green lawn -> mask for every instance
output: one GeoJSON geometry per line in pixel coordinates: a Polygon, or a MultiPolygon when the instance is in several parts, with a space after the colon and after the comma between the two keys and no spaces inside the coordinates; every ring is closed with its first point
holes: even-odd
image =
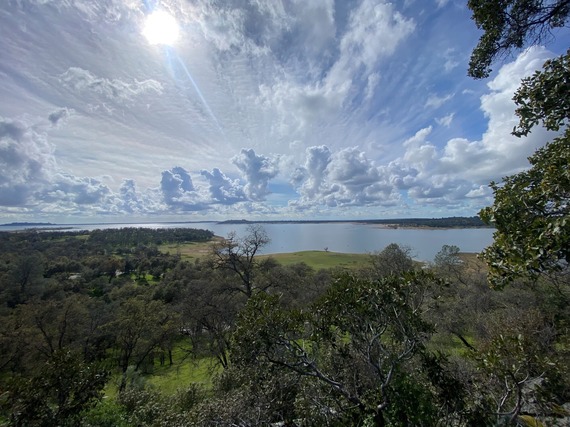
{"type": "MultiPolygon", "coordinates": [[[[270,255],[259,255],[259,260],[270,256],[283,265],[289,265],[303,262],[315,269],[325,269],[338,267],[352,269],[364,267],[369,265],[369,254],[358,254],[340,253],[324,251],[303,251],[301,252],[272,254],[270,255]]],[[[207,242],[176,244],[168,244],[162,245],[158,248],[164,253],[179,254],[183,259],[191,261],[206,256],[211,252],[211,248],[213,241],[207,242]]]]}
{"type": "Polygon", "coordinates": [[[370,256],[367,254],[358,254],[340,253],[324,251],[301,251],[303,252],[283,253],[259,256],[262,259],[270,256],[283,265],[289,265],[303,262],[315,269],[343,268],[348,269],[356,269],[368,266],[370,265],[370,256]]]}

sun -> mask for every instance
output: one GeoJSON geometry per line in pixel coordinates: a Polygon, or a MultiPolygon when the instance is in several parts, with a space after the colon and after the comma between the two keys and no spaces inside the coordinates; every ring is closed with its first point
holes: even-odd
{"type": "Polygon", "coordinates": [[[173,45],[178,40],[179,34],[179,26],[175,18],[168,13],[162,10],[158,10],[151,13],[147,16],[142,33],[150,44],[155,45],[173,45]]]}

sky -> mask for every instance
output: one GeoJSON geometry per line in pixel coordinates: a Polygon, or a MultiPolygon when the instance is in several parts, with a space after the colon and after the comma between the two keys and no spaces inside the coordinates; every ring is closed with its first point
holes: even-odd
{"type": "Polygon", "coordinates": [[[539,128],[523,139],[509,134],[517,122],[512,98],[522,78],[539,69],[545,60],[566,51],[570,38],[567,29],[557,33],[547,46],[534,46],[501,59],[487,80],[473,80],[466,75],[469,57],[480,36],[464,0],[358,0],[0,0],[0,222],[27,221],[67,223],[148,221],[360,219],[423,217],[472,216],[493,201],[489,183],[529,167],[527,157],[553,137],[539,128]]]}

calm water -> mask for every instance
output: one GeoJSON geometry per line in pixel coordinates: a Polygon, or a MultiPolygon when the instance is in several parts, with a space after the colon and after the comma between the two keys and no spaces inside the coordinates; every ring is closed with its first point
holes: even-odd
{"type": "MultiPolygon", "coordinates": [[[[262,249],[265,254],[327,249],[333,252],[360,253],[369,253],[381,250],[391,243],[409,246],[412,250],[414,258],[426,261],[432,261],[435,255],[443,245],[456,245],[464,252],[470,252],[477,253],[492,243],[493,229],[478,228],[470,229],[393,229],[380,228],[370,225],[346,223],[334,223],[300,224],[262,224],[271,239],[271,243],[262,249]]],[[[221,224],[209,223],[155,223],[133,224],[89,224],[72,226],[74,230],[89,230],[107,228],[138,227],[163,228],[183,227],[209,229],[219,236],[227,236],[230,232],[234,231],[240,236],[247,234],[247,225],[239,224],[221,224]]],[[[13,229],[17,227],[1,227],[0,231],[13,229]]]]}
{"type": "MultiPolygon", "coordinates": [[[[333,252],[358,253],[368,253],[381,250],[391,243],[409,246],[412,250],[414,258],[426,261],[431,261],[444,244],[459,246],[462,252],[479,252],[492,243],[493,229],[393,229],[381,228],[369,225],[341,223],[327,224],[267,224],[263,225],[271,239],[271,243],[264,248],[263,253],[272,253],[291,252],[309,250],[322,250],[326,248],[333,252]]],[[[229,232],[234,231],[239,235],[245,234],[246,225],[236,225],[213,224],[207,227],[217,235],[226,236],[229,232]]]]}

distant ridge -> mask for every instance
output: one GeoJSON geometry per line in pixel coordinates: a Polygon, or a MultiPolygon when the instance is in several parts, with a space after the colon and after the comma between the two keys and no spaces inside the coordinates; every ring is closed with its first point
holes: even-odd
{"type": "Polygon", "coordinates": [[[53,226],[58,224],[50,223],[23,222],[11,222],[13,223],[0,224],[0,226],[48,226],[53,226]]]}
{"type": "Polygon", "coordinates": [[[431,218],[407,218],[385,219],[347,220],[269,220],[265,221],[259,220],[228,220],[217,223],[219,224],[302,224],[335,223],[353,223],[377,225],[383,225],[389,227],[422,227],[445,228],[481,228],[490,227],[486,224],[477,216],[471,217],[453,217],[431,218]]]}

